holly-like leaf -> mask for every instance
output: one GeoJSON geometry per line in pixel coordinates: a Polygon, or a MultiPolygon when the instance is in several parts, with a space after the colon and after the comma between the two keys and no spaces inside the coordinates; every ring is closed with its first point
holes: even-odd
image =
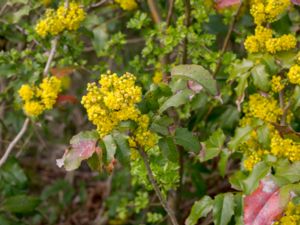
{"type": "Polygon", "coordinates": [[[253,82],[256,87],[264,91],[268,91],[270,87],[269,77],[270,77],[268,73],[266,71],[265,65],[261,64],[254,66],[251,71],[253,79],[253,82]]]}
{"type": "Polygon", "coordinates": [[[206,161],[211,159],[217,156],[221,151],[226,137],[221,129],[219,129],[213,133],[209,138],[209,139],[202,143],[202,148],[200,156],[201,156],[200,160],[202,161],[206,161]]]}
{"type": "Polygon", "coordinates": [[[232,193],[226,193],[224,194],[220,194],[216,196],[214,200],[213,213],[213,220],[215,225],[227,225],[231,219],[234,213],[234,205],[235,205],[234,201],[234,197],[232,193]]]}
{"type": "Polygon", "coordinates": [[[280,190],[278,186],[270,178],[266,178],[260,182],[259,187],[251,194],[245,197],[244,202],[244,225],[271,225],[275,221],[281,216],[284,209],[290,199],[290,195],[284,195],[280,194],[280,190]]]}
{"type": "Polygon", "coordinates": [[[166,100],[159,109],[159,113],[163,113],[166,110],[171,107],[178,107],[188,102],[189,102],[190,98],[193,94],[193,92],[192,91],[188,89],[183,89],[185,90],[178,91],[177,93],[166,100]]]}
{"type": "Polygon", "coordinates": [[[300,162],[298,161],[299,162],[290,163],[286,161],[284,164],[282,164],[276,168],[276,171],[275,176],[281,178],[285,179],[292,183],[300,181],[300,162]]]}
{"type": "Polygon", "coordinates": [[[178,152],[174,143],[174,142],[173,138],[169,137],[165,137],[160,139],[158,144],[164,156],[165,157],[169,160],[173,162],[178,162],[178,152]]]}
{"type": "Polygon", "coordinates": [[[208,70],[204,69],[202,66],[198,65],[181,65],[174,67],[171,71],[171,75],[174,77],[179,77],[185,79],[194,81],[201,85],[206,91],[214,96],[218,94],[217,86],[216,81],[208,70]]]}
{"type": "Polygon", "coordinates": [[[64,166],[67,171],[69,171],[77,169],[80,165],[83,160],[90,158],[93,154],[94,152],[99,151],[100,151],[99,147],[95,146],[97,145],[97,141],[99,137],[97,132],[95,131],[84,131],[86,132],[81,132],[78,134],[72,137],[70,141],[71,147],[65,151],[65,152],[62,158],[57,160],[57,165],[60,167],[64,166]]]}
{"type": "Polygon", "coordinates": [[[212,210],[214,201],[208,196],[204,196],[203,198],[198,201],[195,202],[188,217],[185,222],[185,225],[193,225],[197,224],[197,221],[202,217],[206,217],[208,213],[212,210]]]}
{"type": "Polygon", "coordinates": [[[186,149],[194,152],[199,152],[200,148],[200,143],[196,137],[194,136],[192,132],[185,128],[177,128],[175,134],[174,141],[175,139],[176,144],[180,145],[186,149]]]}

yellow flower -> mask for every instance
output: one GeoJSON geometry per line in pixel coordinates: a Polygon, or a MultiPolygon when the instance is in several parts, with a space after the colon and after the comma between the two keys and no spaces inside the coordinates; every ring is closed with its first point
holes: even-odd
{"type": "Polygon", "coordinates": [[[285,86],[283,82],[282,83],[282,78],[279,76],[273,76],[272,79],[271,83],[272,85],[272,90],[276,93],[277,93],[284,89],[285,86]]]}
{"type": "Polygon", "coordinates": [[[44,38],[45,37],[49,34],[54,36],[57,35],[65,30],[73,31],[79,28],[80,24],[85,18],[85,14],[84,10],[80,7],[80,5],[74,2],[70,2],[72,3],[69,3],[69,7],[67,8],[63,5],[59,6],[59,8],[55,11],[52,9],[47,9],[44,18],[39,21],[36,26],[35,29],[38,35],[44,38]]]}
{"type": "Polygon", "coordinates": [[[284,214],[279,220],[272,224],[275,225],[296,225],[300,224],[300,207],[299,205],[295,205],[293,202],[289,202],[287,207],[284,213],[284,214]]]}
{"type": "Polygon", "coordinates": [[[292,140],[288,138],[285,138],[285,139],[280,136],[277,131],[275,131],[271,140],[271,153],[276,156],[279,157],[286,158],[293,162],[295,161],[299,161],[300,159],[300,145],[292,140]]]}
{"type": "Polygon", "coordinates": [[[246,49],[249,53],[255,53],[265,51],[266,47],[266,41],[272,38],[272,30],[264,27],[262,26],[257,26],[255,30],[255,35],[248,36],[244,44],[246,49]]]}
{"type": "Polygon", "coordinates": [[[260,151],[254,151],[245,159],[243,163],[244,163],[244,166],[246,170],[251,171],[256,164],[261,161],[262,161],[263,151],[259,150],[260,151]]]}
{"type": "Polygon", "coordinates": [[[51,109],[55,103],[59,92],[61,92],[61,80],[56,77],[53,76],[49,78],[44,78],[42,82],[39,86],[40,90],[41,90],[40,94],[41,100],[44,105],[46,109],[51,109]]]}
{"type": "Polygon", "coordinates": [[[273,54],[279,51],[283,51],[292,49],[296,47],[297,41],[295,36],[290,34],[286,35],[282,35],[281,37],[277,38],[270,38],[270,39],[266,41],[266,47],[267,51],[273,54]]]}
{"type": "Polygon", "coordinates": [[[291,5],[291,1],[289,0],[268,0],[265,8],[265,12],[268,18],[268,22],[272,22],[281,14],[291,5]]]}
{"type": "Polygon", "coordinates": [[[278,103],[274,98],[261,96],[260,94],[254,94],[249,97],[249,102],[247,106],[246,104],[243,110],[246,118],[258,118],[264,121],[269,122],[277,122],[282,114],[282,111],[278,104],[278,103]]]}
{"type": "Polygon", "coordinates": [[[136,9],[138,6],[135,0],[115,0],[115,2],[119,4],[122,9],[125,10],[130,11],[136,9]]]}
{"type": "Polygon", "coordinates": [[[21,97],[23,101],[28,101],[32,99],[34,95],[34,90],[27,84],[23,85],[22,85],[18,92],[19,96],[21,97]]]}
{"type": "Polygon", "coordinates": [[[40,115],[44,110],[44,109],[43,105],[38,102],[39,101],[26,101],[23,107],[24,111],[27,116],[36,117],[40,115]]]}
{"type": "Polygon", "coordinates": [[[161,71],[157,70],[156,70],[152,79],[153,83],[157,84],[161,82],[163,77],[163,75],[161,71]]]}
{"type": "Polygon", "coordinates": [[[290,83],[295,84],[296,84],[300,85],[300,66],[298,65],[293,65],[290,69],[287,75],[290,82],[290,83]]]}
{"type": "Polygon", "coordinates": [[[23,109],[26,115],[35,117],[39,115],[44,111],[48,109],[52,109],[52,108],[56,101],[58,95],[61,90],[61,82],[58,78],[54,77],[46,77],[48,78],[44,78],[42,82],[39,86],[40,87],[34,86],[30,87],[28,84],[22,85],[18,92],[24,103],[23,105],[23,109]]]}
{"type": "Polygon", "coordinates": [[[87,111],[89,120],[96,126],[100,137],[103,137],[113,131],[121,122],[130,120],[136,122],[137,128],[132,132],[132,136],[128,140],[130,147],[134,148],[138,145],[145,148],[151,148],[157,143],[157,139],[155,134],[148,130],[149,123],[149,119],[148,115],[142,115],[136,105],[136,104],[140,102],[142,98],[141,88],[135,85],[135,76],[129,73],[125,73],[123,76],[119,77],[115,73],[113,74],[108,71],[107,74],[102,74],[99,81],[100,87],[98,87],[96,83],[89,83],[87,89],[87,94],[83,96],[81,102],[87,111]]]}
{"type": "Polygon", "coordinates": [[[254,19],[255,24],[260,25],[265,22],[266,18],[265,11],[265,7],[263,3],[261,2],[255,2],[257,3],[252,3],[252,5],[250,11],[250,12],[254,19]]]}

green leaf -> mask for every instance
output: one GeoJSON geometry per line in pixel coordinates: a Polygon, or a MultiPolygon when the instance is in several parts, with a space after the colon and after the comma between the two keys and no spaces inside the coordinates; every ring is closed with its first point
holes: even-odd
{"type": "Polygon", "coordinates": [[[5,199],[2,204],[1,208],[8,211],[8,212],[17,213],[28,213],[33,212],[40,203],[40,199],[36,197],[29,196],[23,195],[16,195],[18,196],[13,196],[5,199]]]}
{"type": "Polygon", "coordinates": [[[230,155],[230,153],[227,149],[223,149],[225,150],[221,151],[220,155],[220,159],[218,163],[218,169],[222,177],[224,177],[226,173],[228,159],[230,155]]]}
{"type": "Polygon", "coordinates": [[[207,92],[213,95],[217,95],[218,93],[216,81],[210,73],[210,72],[203,68],[202,66],[198,65],[181,65],[174,67],[171,71],[171,75],[175,77],[180,77],[185,79],[192,80],[196,82],[202,86],[207,92]]]}
{"type": "Polygon", "coordinates": [[[277,167],[276,166],[276,171],[275,176],[281,178],[287,179],[289,182],[294,183],[299,181],[300,179],[300,162],[298,161],[299,162],[290,163],[286,161],[285,165],[281,165],[277,167]]]}
{"type": "Polygon", "coordinates": [[[266,71],[265,66],[266,65],[260,64],[252,68],[251,73],[252,73],[253,81],[254,85],[258,88],[264,91],[268,91],[270,87],[269,75],[266,71]]]}
{"type": "Polygon", "coordinates": [[[106,162],[110,162],[115,158],[115,154],[116,152],[117,146],[112,135],[108,135],[104,137],[103,140],[106,150],[106,162]]]}
{"type": "Polygon", "coordinates": [[[235,91],[238,97],[240,97],[244,95],[245,90],[248,86],[248,77],[250,76],[250,72],[247,72],[243,74],[238,77],[237,80],[238,84],[236,88],[235,87],[235,91]]]}
{"type": "Polygon", "coordinates": [[[203,161],[201,162],[209,160],[217,156],[220,152],[221,151],[226,137],[221,129],[218,129],[218,130],[212,133],[208,140],[202,143],[203,148],[201,151],[201,159],[199,160],[203,161]]]}
{"type": "Polygon", "coordinates": [[[270,166],[269,166],[264,162],[260,162],[256,164],[250,174],[246,179],[242,181],[242,187],[245,194],[249,194],[258,187],[259,183],[259,181],[263,178],[268,174],[270,170],[270,166]]]}
{"type": "Polygon", "coordinates": [[[177,128],[176,130],[174,140],[175,138],[175,143],[182,146],[183,147],[187,150],[189,150],[195,152],[199,152],[200,148],[200,143],[196,137],[194,136],[192,132],[191,132],[186,128],[177,128]]]}
{"type": "Polygon", "coordinates": [[[114,133],[113,136],[118,148],[117,155],[121,162],[125,165],[129,165],[130,159],[130,147],[129,147],[127,139],[125,138],[123,134],[119,133],[114,133]]]}
{"type": "Polygon", "coordinates": [[[158,144],[164,156],[169,160],[173,162],[178,162],[178,152],[174,143],[174,141],[172,137],[165,137],[160,139],[158,144]]]}
{"type": "Polygon", "coordinates": [[[213,203],[214,201],[209,196],[205,196],[200,200],[195,202],[188,217],[185,222],[185,225],[193,225],[197,224],[197,221],[202,217],[206,217],[209,212],[213,209],[213,203]]]}
{"type": "Polygon", "coordinates": [[[216,196],[214,200],[213,215],[213,220],[215,225],[226,225],[230,222],[231,218],[234,214],[234,205],[235,205],[234,201],[234,197],[232,193],[227,193],[223,194],[220,194],[216,196]]]}
{"type": "Polygon", "coordinates": [[[236,151],[240,144],[241,144],[248,140],[253,129],[251,126],[244,126],[246,127],[237,128],[234,136],[228,144],[230,150],[236,151]]]}
{"type": "Polygon", "coordinates": [[[159,113],[162,113],[167,109],[171,107],[178,107],[190,101],[190,97],[193,93],[192,91],[188,89],[184,89],[184,90],[178,92],[174,95],[167,99],[162,105],[159,110],[159,113]]]}

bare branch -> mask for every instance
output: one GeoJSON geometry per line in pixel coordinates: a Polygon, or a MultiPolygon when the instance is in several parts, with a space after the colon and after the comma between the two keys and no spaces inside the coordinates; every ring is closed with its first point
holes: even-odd
{"type": "Polygon", "coordinates": [[[17,135],[14,139],[9,145],[6,150],[0,161],[0,167],[5,163],[9,155],[17,143],[22,137],[25,133],[28,127],[30,120],[29,118],[25,118],[27,119],[25,120],[21,129],[17,135]]]}
{"type": "Polygon", "coordinates": [[[48,75],[50,69],[51,63],[53,59],[56,52],[57,45],[59,37],[60,36],[56,36],[52,41],[51,44],[51,48],[49,56],[44,70],[43,75],[46,76],[48,75]]]}

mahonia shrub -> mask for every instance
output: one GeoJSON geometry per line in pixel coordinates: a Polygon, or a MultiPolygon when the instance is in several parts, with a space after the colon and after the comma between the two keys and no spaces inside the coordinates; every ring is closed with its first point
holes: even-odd
{"type": "Polygon", "coordinates": [[[147,1],[135,0],[74,0],[68,1],[48,0],[36,1],[4,0],[0,8],[0,224],[36,224],[158,224],[275,225],[300,224],[300,63],[299,42],[300,2],[296,0],[202,0],[147,1]]]}

